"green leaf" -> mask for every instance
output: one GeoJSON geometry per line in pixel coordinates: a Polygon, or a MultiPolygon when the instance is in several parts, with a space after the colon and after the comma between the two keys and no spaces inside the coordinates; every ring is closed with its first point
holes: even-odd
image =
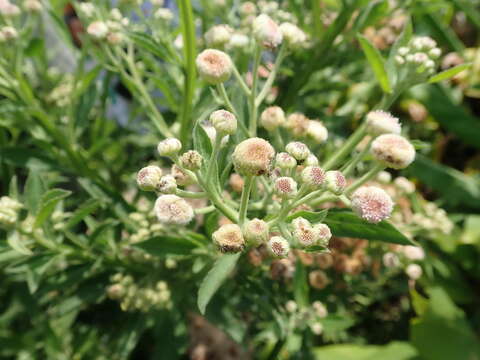
{"type": "Polygon", "coordinates": [[[94,211],[102,204],[99,200],[95,199],[90,199],[86,201],[85,201],[73,214],[68,220],[65,225],[63,229],[68,229],[74,226],[84,219],[85,217],[94,211]]]}
{"type": "Polygon", "coordinates": [[[373,46],[369,40],[362,35],[358,34],[357,36],[358,40],[367,59],[382,89],[386,93],[391,93],[392,91],[386,68],[385,60],[377,49],[373,46]]]}
{"type": "Polygon", "coordinates": [[[38,227],[42,226],[47,219],[48,219],[55,209],[56,205],[63,199],[69,196],[72,192],[60,189],[53,189],[48,191],[42,196],[41,203],[39,210],[34,223],[34,227],[38,227]]]}
{"type": "Polygon", "coordinates": [[[28,176],[25,187],[24,192],[25,202],[29,211],[34,214],[36,213],[40,205],[41,198],[46,190],[46,188],[41,177],[39,173],[35,171],[31,171],[28,176]]]}
{"type": "Polygon", "coordinates": [[[149,35],[144,33],[136,32],[130,32],[128,35],[131,40],[139,47],[164,60],[167,60],[169,57],[167,52],[149,35]]]}
{"type": "Polygon", "coordinates": [[[27,255],[28,256],[33,254],[33,253],[30,249],[26,247],[22,239],[17,231],[12,231],[7,238],[7,241],[11,248],[23,255],[27,255]]]}
{"type": "Polygon", "coordinates": [[[237,262],[240,257],[241,253],[234,254],[230,254],[222,255],[215,263],[202,282],[199,289],[198,294],[197,304],[201,314],[205,314],[206,307],[215,293],[233,270],[237,262]]]}
{"type": "Polygon", "coordinates": [[[466,63],[451,68],[435,75],[430,78],[429,78],[428,82],[430,83],[434,83],[449,79],[453,77],[463,71],[469,68],[472,64],[470,63],[466,63]]]}
{"type": "Polygon", "coordinates": [[[395,57],[397,54],[399,48],[407,46],[411,39],[413,35],[413,31],[412,20],[409,18],[405,23],[404,27],[401,34],[400,34],[391,48],[389,54],[387,62],[387,69],[389,77],[392,81],[392,82],[396,82],[398,78],[397,69],[395,62],[395,57]]]}
{"type": "Polygon", "coordinates": [[[176,255],[190,255],[194,249],[202,245],[190,239],[182,237],[160,236],[149,239],[145,241],[134,244],[133,246],[139,248],[148,253],[155,256],[176,255]]]}
{"type": "Polygon", "coordinates": [[[311,222],[312,223],[321,223],[326,217],[328,213],[327,209],[318,212],[304,211],[300,211],[293,214],[287,217],[286,222],[288,223],[295,219],[295,218],[302,217],[311,222]]]}
{"type": "Polygon", "coordinates": [[[303,308],[307,307],[309,304],[309,286],[307,282],[307,273],[305,267],[300,260],[296,262],[296,267],[293,282],[294,298],[298,305],[303,308]]]}
{"type": "Polygon", "coordinates": [[[314,350],[315,359],[321,360],[325,359],[332,360],[408,360],[413,360],[417,358],[417,351],[414,346],[406,342],[391,342],[390,344],[381,346],[372,345],[343,344],[323,346],[314,350]]]}
{"type": "Polygon", "coordinates": [[[383,221],[377,224],[372,224],[367,222],[360,218],[351,211],[342,209],[330,209],[327,217],[324,222],[329,226],[334,236],[360,238],[370,240],[374,240],[405,245],[412,245],[414,243],[401,233],[392,225],[386,221],[383,221]]]}
{"type": "Polygon", "coordinates": [[[212,152],[212,142],[203,127],[198,123],[194,127],[193,133],[193,137],[194,147],[205,159],[209,159],[212,152]]]}
{"type": "Polygon", "coordinates": [[[384,0],[377,0],[375,1],[371,1],[356,19],[354,27],[355,31],[362,32],[366,27],[374,25],[381,19],[385,17],[389,10],[389,6],[388,1],[384,0]]]}

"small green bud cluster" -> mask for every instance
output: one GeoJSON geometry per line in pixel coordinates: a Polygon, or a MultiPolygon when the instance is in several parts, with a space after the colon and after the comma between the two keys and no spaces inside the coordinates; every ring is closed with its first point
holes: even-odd
{"type": "Polygon", "coordinates": [[[129,19],[123,16],[120,10],[116,8],[111,9],[107,17],[101,18],[97,16],[101,13],[100,9],[97,9],[93,3],[80,3],[78,6],[79,14],[88,20],[88,25],[86,29],[87,34],[93,39],[99,41],[104,41],[113,46],[121,45],[125,40],[125,29],[129,24],[129,19]]]}
{"type": "Polygon", "coordinates": [[[132,276],[118,273],[111,277],[112,284],[106,290],[108,297],[112,299],[120,302],[120,306],[123,311],[138,311],[147,312],[156,309],[168,309],[172,308],[171,295],[168,285],[165,281],[159,281],[149,286],[140,286],[132,276]]]}
{"type": "Polygon", "coordinates": [[[6,196],[2,196],[0,199],[0,226],[9,227],[15,224],[18,220],[19,210],[24,206],[20,202],[10,197],[6,196]]]}
{"type": "Polygon", "coordinates": [[[316,335],[321,335],[323,331],[322,319],[324,319],[328,314],[327,308],[323,303],[319,301],[315,301],[309,306],[300,308],[295,301],[289,300],[285,305],[285,310],[289,315],[292,320],[292,322],[296,329],[306,329],[307,327],[316,335]]]}
{"type": "Polygon", "coordinates": [[[424,74],[430,75],[435,72],[441,54],[441,50],[437,47],[437,43],[431,38],[426,36],[414,37],[407,46],[399,48],[395,57],[396,63],[400,66],[407,66],[415,69],[416,73],[421,74],[426,73],[424,74]]]}

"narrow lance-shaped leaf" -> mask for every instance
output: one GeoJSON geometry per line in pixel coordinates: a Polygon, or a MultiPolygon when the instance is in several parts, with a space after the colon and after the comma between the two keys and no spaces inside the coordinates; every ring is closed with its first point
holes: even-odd
{"type": "Polygon", "coordinates": [[[65,198],[71,194],[71,192],[66,190],[58,189],[52,189],[47,192],[42,196],[41,205],[38,212],[37,216],[35,220],[34,227],[38,227],[43,225],[43,224],[49,217],[53,212],[55,208],[59,201],[65,198]]]}
{"type": "Polygon", "coordinates": [[[176,255],[187,255],[191,254],[192,250],[202,245],[191,239],[188,239],[184,237],[159,236],[137,243],[133,246],[141,249],[151,255],[157,256],[176,255]]]}
{"type": "Polygon", "coordinates": [[[463,71],[467,69],[471,66],[471,63],[466,63],[451,68],[442,72],[439,73],[431,77],[428,81],[430,83],[434,83],[449,79],[453,77],[463,71]]]}
{"type": "Polygon", "coordinates": [[[215,293],[230,274],[233,270],[241,254],[240,252],[236,254],[230,254],[224,255],[218,259],[215,263],[213,267],[208,273],[200,286],[198,294],[197,304],[200,311],[203,315],[205,313],[206,307],[215,293]]]}
{"type": "Polygon", "coordinates": [[[382,89],[386,93],[391,93],[392,91],[386,68],[385,60],[377,49],[373,46],[369,40],[358,33],[357,37],[364,53],[382,89]]]}

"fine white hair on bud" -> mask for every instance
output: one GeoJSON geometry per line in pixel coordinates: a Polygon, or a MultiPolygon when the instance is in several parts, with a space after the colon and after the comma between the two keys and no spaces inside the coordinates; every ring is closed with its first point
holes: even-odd
{"type": "Polygon", "coordinates": [[[298,191],[296,182],[293,178],[289,177],[280,177],[275,180],[274,185],[274,190],[276,194],[283,198],[292,198],[296,196],[298,191]]]}
{"type": "Polygon", "coordinates": [[[321,187],[324,184],[325,180],[325,171],[321,168],[318,166],[308,166],[303,169],[303,170],[301,174],[302,182],[310,188],[317,189],[321,187]]]}
{"type": "Polygon", "coordinates": [[[246,222],[243,229],[243,233],[246,240],[255,244],[266,242],[268,238],[269,230],[269,225],[264,221],[256,218],[246,222]]]}
{"type": "Polygon", "coordinates": [[[204,35],[207,46],[215,48],[220,47],[224,47],[230,40],[233,34],[233,30],[230,26],[223,24],[219,24],[221,25],[216,25],[210,28],[204,35]]]}
{"type": "Polygon", "coordinates": [[[202,165],[203,159],[203,158],[200,153],[194,150],[190,150],[182,154],[179,160],[182,167],[189,170],[195,171],[200,169],[202,165]]]}
{"type": "Polygon", "coordinates": [[[319,160],[318,159],[315,155],[311,154],[304,160],[303,165],[308,166],[317,166],[319,164],[319,160]]]}
{"type": "Polygon", "coordinates": [[[425,258],[425,254],[424,249],[418,246],[408,245],[402,248],[402,251],[406,258],[413,261],[419,260],[423,260],[425,258]]]}
{"type": "Polygon", "coordinates": [[[421,266],[417,264],[409,264],[406,269],[405,271],[408,277],[413,280],[417,280],[422,276],[423,272],[421,266]]]}
{"type": "Polygon", "coordinates": [[[273,159],[275,155],[275,150],[268,141],[260,138],[250,138],[243,141],[236,146],[232,156],[232,160],[236,170],[240,175],[255,176],[259,176],[265,174],[269,171],[273,159]]]}
{"type": "Polygon", "coordinates": [[[324,246],[322,247],[327,247],[332,236],[331,230],[330,229],[328,225],[321,223],[314,225],[314,229],[318,234],[318,239],[319,245],[324,246]]]}
{"type": "Polygon", "coordinates": [[[162,170],[157,166],[151,165],[141,169],[137,174],[137,183],[140,189],[146,191],[154,191],[157,187],[159,183],[162,176],[162,170]]]}
{"type": "Polygon", "coordinates": [[[265,109],[261,114],[260,119],[260,123],[267,131],[272,131],[283,125],[285,122],[285,114],[283,110],[278,106],[270,106],[265,109]]]}
{"type": "Polygon", "coordinates": [[[410,165],[415,160],[415,150],[412,144],[402,136],[394,134],[385,134],[379,136],[372,142],[371,151],[374,158],[388,167],[396,169],[403,169],[410,165]]]}
{"type": "Polygon", "coordinates": [[[297,160],[300,161],[304,160],[310,155],[310,151],[308,147],[304,143],[298,142],[290,142],[290,143],[286,145],[286,151],[297,160]]]}
{"type": "Polygon", "coordinates": [[[391,182],[392,178],[390,173],[386,171],[382,171],[377,175],[377,179],[379,182],[387,184],[391,182]]]}
{"type": "Polygon", "coordinates": [[[376,110],[374,111],[370,111],[366,116],[366,124],[368,133],[375,136],[385,134],[395,134],[399,135],[401,131],[401,126],[398,119],[388,112],[380,110],[376,110]]]}
{"type": "Polygon", "coordinates": [[[255,3],[251,2],[252,1],[248,1],[241,4],[239,10],[240,14],[244,16],[253,15],[255,15],[257,11],[257,7],[256,7],[255,3]]]}
{"type": "Polygon", "coordinates": [[[325,182],[327,190],[331,192],[336,195],[341,195],[345,189],[347,184],[346,180],[344,176],[341,172],[336,170],[331,170],[333,171],[327,171],[325,175],[325,182]]]}
{"type": "Polygon", "coordinates": [[[154,210],[157,217],[160,222],[166,224],[172,224],[183,225],[189,223],[193,219],[194,213],[193,208],[183,199],[175,195],[171,194],[161,195],[156,201],[154,206],[154,210]]]}
{"type": "Polygon", "coordinates": [[[164,175],[160,180],[157,186],[156,190],[161,193],[164,194],[173,194],[176,192],[177,188],[177,183],[174,176],[170,175],[164,175]]]}
{"type": "Polygon", "coordinates": [[[94,38],[98,39],[102,39],[106,37],[109,31],[108,27],[106,23],[102,21],[95,21],[91,23],[90,23],[88,27],[87,28],[87,33],[94,38]]]}
{"type": "Polygon", "coordinates": [[[294,240],[298,242],[301,246],[310,246],[315,244],[319,239],[319,234],[308,220],[302,217],[297,217],[292,221],[293,235],[294,240]]]}
{"type": "Polygon", "coordinates": [[[328,138],[328,131],[324,125],[319,121],[315,120],[311,120],[308,122],[307,135],[310,137],[318,143],[324,143],[328,138]]]}
{"type": "Polygon", "coordinates": [[[273,236],[268,242],[268,247],[267,247],[269,251],[273,256],[280,257],[286,257],[289,253],[290,249],[290,245],[286,239],[280,236],[273,236]]]}
{"type": "Polygon", "coordinates": [[[280,25],[280,30],[283,36],[284,40],[289,47],[295,49],[304,46],[307,40],[307,36],[304,31],[297,26],[289,22],[285,22],[280,25]]]}
{"type": "Polygon", "coordinates": [[[182,146],[181,141],[175,138],[167,138],[158,143],[157,150],[160,156],[164,156],[168,157],[174,155],[175,155],[181,150],[182,146]]]}
{"type": "Polygon", "coordinates": [[[282,169],[292,169],[296,167],[297,165],[297,161],[289,154],[285,152],[281,152],[276,155],[275,161],[275,165],[282,169]]]}
{"type": "Polygon", "coordinates": [[[283,37],[282,33],[277,23],[273,20],[269,16],[265,14],[260,14],[253,22],[253,32],[254,36],[261,45],[266,48],[273,49],[280,45],[282,41],[283,37]]]}
{"type": "Polygon", "coordinates": [[[225,82],[230,78],[233,68],[233,64],[231,59],[229,55],[219,50],[211,49],[206,49],[199,54],[196,59],[196,63],[199,75],[207,82],[213,85],[225,82]]]}
{"type": "Polygon", "coordinates": [[[235,133],[237,129],[237,120],[234,114],[228,111],[224,110],[217,110],[212,113],[209,118],[210,122],[218,133],[223,136],[224,135],[231,135],[235,133]]]}
{"type": "Polygon", "coordinates": [[[245,241],[240,227],[236,224],[224,224],[217,230],[212,234],[213,241],[218,247],[221,252],[226,253],[234,253],[239,252],[243,250],[245,245],[245,241]]]}
{"type": "Polygon", "coordinates": [[[381,188],[373,186],[365,186],[356,190],[352,195],[351,200],[352,209],[353,209],[355,213],[363,219],[371,223],[377,223],[388,218],[393,210],[393,202],[389,195],[381,188]]]}

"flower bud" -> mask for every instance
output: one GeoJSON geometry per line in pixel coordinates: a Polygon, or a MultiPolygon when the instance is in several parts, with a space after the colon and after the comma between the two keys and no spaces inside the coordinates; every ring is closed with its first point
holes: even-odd
{"type": "Polygon", "coordinates": [[[304,160],[303,165],[306,166],[317,166],[319,163],[318,159],[315,155],[311,154],[304,160]]]}
{"type": "Polygon", "coordinates": [[[245,49],[249,46],[250,40],[250,39],[247,35],[240,33],[234,33],[231,37],[228,43],[228,47],[234,49],[245,49]]]}
{"type": "Polygon", "coordinates": [[[440,48],[434,47],[436,48],[431,49],[428,54],[431,58],[436,59],[437,59],[441,56],[442,52],[440,48]]]}
{"type": "Polygon", "coordinates": [[[109,29],[105,22],[101,21],[95,21],[90,24],[87,28],[87,33],[91,36],[97,39],[101,39],[105,38],[107,34],[109,29]]]}
{"type": "Polygon", "coordinates": [[[17,16],[21,13],[20,8],[16,5],[11,3],[7,0],[4,0],[0,2],[0,14],[5,17],[12,17],[17,16]]]}
{"type": "Polygon", "coordinates": [[[280,107],[276,106],[270,106],[263,111],[260,117],[260,123],[267,131],[272,131],[283,125],[285,122],[285,116],[284,112],[280,107]]]}
{"type": "Polygon", "coordinates": [[[283,36],[278,25],[266,14],[260,14],[253,22],[253,33],[258,42],[263,46],[267,48],[273,49],[277,47],[282,41],[283,36]]]}
{"type": "Polygon", "coordinates": [[[242,16],[255,15],[257,10],[255,3],[251,2],[252,1],[248,1],[243,3],[240,5],[239,11],[242,16]]]}
{"type": "Polygon", "coordinates": [[[179,160],[183,168],[194,171],[198,170],[202,167],[203,157],[198,152],[194,150],[190,150],[181,155],[180,159],[179,160]]]}
{"type": "Polygon", "coordinates": [[[137,183],[140,189],[146,191],[154,191],[157,187],[159,183],[162,176],[162,170],[157,166],[151,165],[141,169],[137,174],[137,183]]]}
{"type": "Polygon", "coordinates": [[[18,37],[18,33],[16,29],[14,27],[10,26],[5,26],[1,28],[0,29],[0,42],[3,42],[15,39],[18,37]]]}
{"type": "Polygon", "coordinates": [[[157,150],[160,156],[164,156],[168,157],[174,155],[175,155],[181,150],[182,146],[181,142],[178,139],[174,138],[168,138],[163,140],[157,145],[157,150]]]}
{"type": "Polygon", "coordinates": [[[377,180],[382,183],[386,184],[390,183],[391,179],[391,174],[389,172],[385,171],[381,171],[377,176],[377,180]]]}
{"type": "Polygon", "coordinates": [[[327,190],[331,192],[336,195],[341,195],[345,189],[347,184],[346,180],[344,176],[340,171],[334,171],[327,171],[325,175],[325,181],[327,190]]]}
{"type": "Polygon", "coordinates": [[[107,42],[112,45],[118,45],[124,42],[124,37],[122,33],[118,32],[109,32],[107,36],[107,42]]]}
{"type": "Polygon", "coordinates": [[[292,221],[293,233],[293,237],[300,245],[305,246],[309,246],[313,245],[317,242],[319,238],[319,234],[314,228],[309,221],[301,217],[297,217],[292,221]]]}
{"type": "Polygon", "coordinates": [[[328,131],[324,125],[319,121],[313,120],[308,121],[307,135],[314,139],[317,143],[324,143],[328,138],[328,131]]]}
{"type": "Polygon", "coordinates": [[[376,110],[368,113],[366,117],[366,121],[367,129],[368,133],[375,136],[383,134],[400,134],[401,130],[399,119],[393,116],[389,113],[381,110],[376,110]]]}
{"type": "Polygon", "coordinates": [[[38,12],[42,10],[42,5],[40,1],[38,0],[26,0],[25,2],[24,0],[23,6],[25,9],[26,10],[30,12],[38,12]]]}
{"type": "Polygon", "coordinates": [[[164,23],[168,24],[173,20],[174,16],[173,12],[170,9],[166,8],[160,8],[155,11],[154,16],[155,19],[158,19],[164,22],[164,23]]]}
{"type": "Polygon", "coordinates": [[[279,257],[286,257],[288,254],[290,250],[290,246],[287,240],[282,237],[278,236],[273,236],[268,242],[268,249],[270,253],[274,256],[279,257]]]}
{"type": "Polygon", "coordinates": [[[320,322],[316,322],[310,325],[310,327],[311,331],[316,335],[321,335],[323,332],[323,326],[320,322]]]}
{"type": "Polygon", "coordinates": [[[363,219],[371,223],[377,223],[389,217],[393,209],[393,203],[389,195],[381,188],[372,186],[365,186],[358,189],[352,194],[351,203],[353,211],[363,219]]]}
{"type": "Polygon", "coordinates": [[[189,223],[193,219],[194,213],[192,207],[183,199],[177,196],[172,194],[162,195],[156,200],[154,207],[155,212],[158,219],[161,223],[168,224],[179,224],[183,225],[189,223]]]}
{"type": "Polygon", "coordinates": [[[324,184],[325,180],[325,173],[323,169],[317,166],[308,166],[303,169],[303,170],[301,174],[302,182],[310,188],[318,189],[319,188],[324,184]]]}
{"type": "Polygon", "coordinates": [[[323,303],[319,301],[315,301],[312,303],[312,307],[317,317],[321,318],[325,318],[328,314],[328,310],[327,309],[323,303]]]}
{"type": "Polygon", "coordinates": [[[247,222],[244,226],[243,233],[246,240],[255,244],[266,242],[268,238],[269,229],[268,224],[264,221],[256,218],[247,222]]]}
{"type": "Polygon", "coordinates": [[[242,175],[253,176],[259,176],[268,172],[272,161],[275,155],[275,151],[268,141],[260,138],[251,138],[243,141],[236,146],[232,156],[233,163],[237,172],[242,175]]]}
{"type": "Polygon", "coordinates": [[[187,186],[192,184],[195,183],[195,179],[194,179],[183,170],[175,164],[171,167],[171,174],[175,179],[176,183],[181,186],[187,186]]]}
{"type": "Polygon", "coordinates": [[[221,252],[226,253],[234,253],[239,252],[243,250],[245,245],[245,241],[243,237],[241,229],[238,225],[234,224],[227,224],[222,226],[212,234],[213,241],[219,248],[221,252]]]}
{"type": "Polygon", "coordinates": [[[157,186],[156,190],[161,193],[164,194],[173,194],[176,192],[177,188],[177,183],[173,175],[164,175],[160,180],[157,186]]]}
{"type": "Polygon", "coordinates": [[[283,36],[284,41],[286,42],[289,47],[295,49],[304,46],[307,40],[307,36],[306,36],[305,32],[295,25],[291,23],[286,22],[281,24],[279,28],[283,36]]]}
{"type": "Polygon", "coordinates": [[[323,271],[319,270],[315,270],[311,272],[310,272],[308,276],[310,285],[314,288],[317,289],[323,289],[328,285],[329,281],[328,277],[327,276],[323,271]]]}
{"type": "Polygon", "coordinates": [[[415,184],[408,180],[407,178],[403,177],[397,177],[394,181],[395,186],[405,193],[408,194],[415,192],[415,184]]]}
{"type": "Polygon", "coordinates": [[[296,167],[297,165],[297,161],[289,154],[285,152],[281,152],[276,155],[275,161],[275,165],[282,169],[292,169],[296,167]]]}
{"type": "Polygon", "coordinates": [[[407,245],[402,248],[402,251],[407,259],[414,261],[419,260],[423,260],[425,257],[425,253],[423,249],[421,247],[417,246],[407,245]]]}
{"type": "Polygon", "coordinates": [[[216,25],[209,29],[204,35],[207,47],[224,47],[230,40],[233,34],[233,30],[230,26],[223,24],[219,24],[221,25],[216,25]]]}
{"type": "Polygon", "coordinates": [[[290,142],[285,148],[287,152],[291,155],[297,160],[299,161],[304,160],[310,155],[310,151],[308,147],[304,144],[300,142],[290,142]]]}
{"type": "Polygon", "coordinates": [[[287,129],[291,131],[294,137],[298,138],[299,137],[303,137],[307,135],[309,126],[310,126],[310,121],[304,114],[300,113],[293,113],[288,116],[284,125],[287,129]]]}
{"type": "Polygon", "coordinates": [[[292,300],[287,301],[287,302],[285,306],[286,310],[290,313],[295,313],[297,311],[298,307],[296,302],[292,300]]]}
{"type": "Polygon", "coordinates": [[[229,55],[221,51],[213,49],[206,49],[198,55],[196,59],[196,63],[199,75],[207,82],[213,85],[225,82],[230,78],[233,68],[233,64],[231,59],[229,55]]]}
{"type": "Polygon", "coordinates": [[[228,111],[224,110],[217,110],[211,114],[209,119],[211,123],[215,129],[221,136],[226,135],[231,135],[235,133],[237,129],[237,120],[234,114],[228,111]]]}
{"type": "Polygon", "coordinates": [[[415,150],[411,143],[400,135],[390,134],[379,135],[372,143],[371,151],[375,159],[383,163],[390,168],[399,169],[405,168],[412,163],[415,157],[415,150]]]}
{"type": "Polygon", "coordinates": [[[274,190],[276,194],[283,198],[289,199],[295,197],[297,194],[297,184],[294,179],[293,179],[289,177],[280,177],[275,180],[274,186],[274,190]]]}
{"type": "Polygon", "coordinates": [[[421,266],[417,264],[411,264],[409,265],[408,265],[405,271],[408,277],[413,280],[417,280],[418,279],[422,276],[423,272],[421,266]]]}
{"type": "Polygon", "coordinates": [[[320,245],[324,247],[328,247],[329,242],[332,236],[330,228],[326,224],[320,223],[314,225],[314,229],[318,234],[318,239],[319,245],[320,245]]]}
{"type": "Polygon", "coordinates": [[[383,265],[388,268],[394,268],[399,266],[401,264],[397,255],[391,252],[388,252],[384,254],[382,258],[383,265]]]}

